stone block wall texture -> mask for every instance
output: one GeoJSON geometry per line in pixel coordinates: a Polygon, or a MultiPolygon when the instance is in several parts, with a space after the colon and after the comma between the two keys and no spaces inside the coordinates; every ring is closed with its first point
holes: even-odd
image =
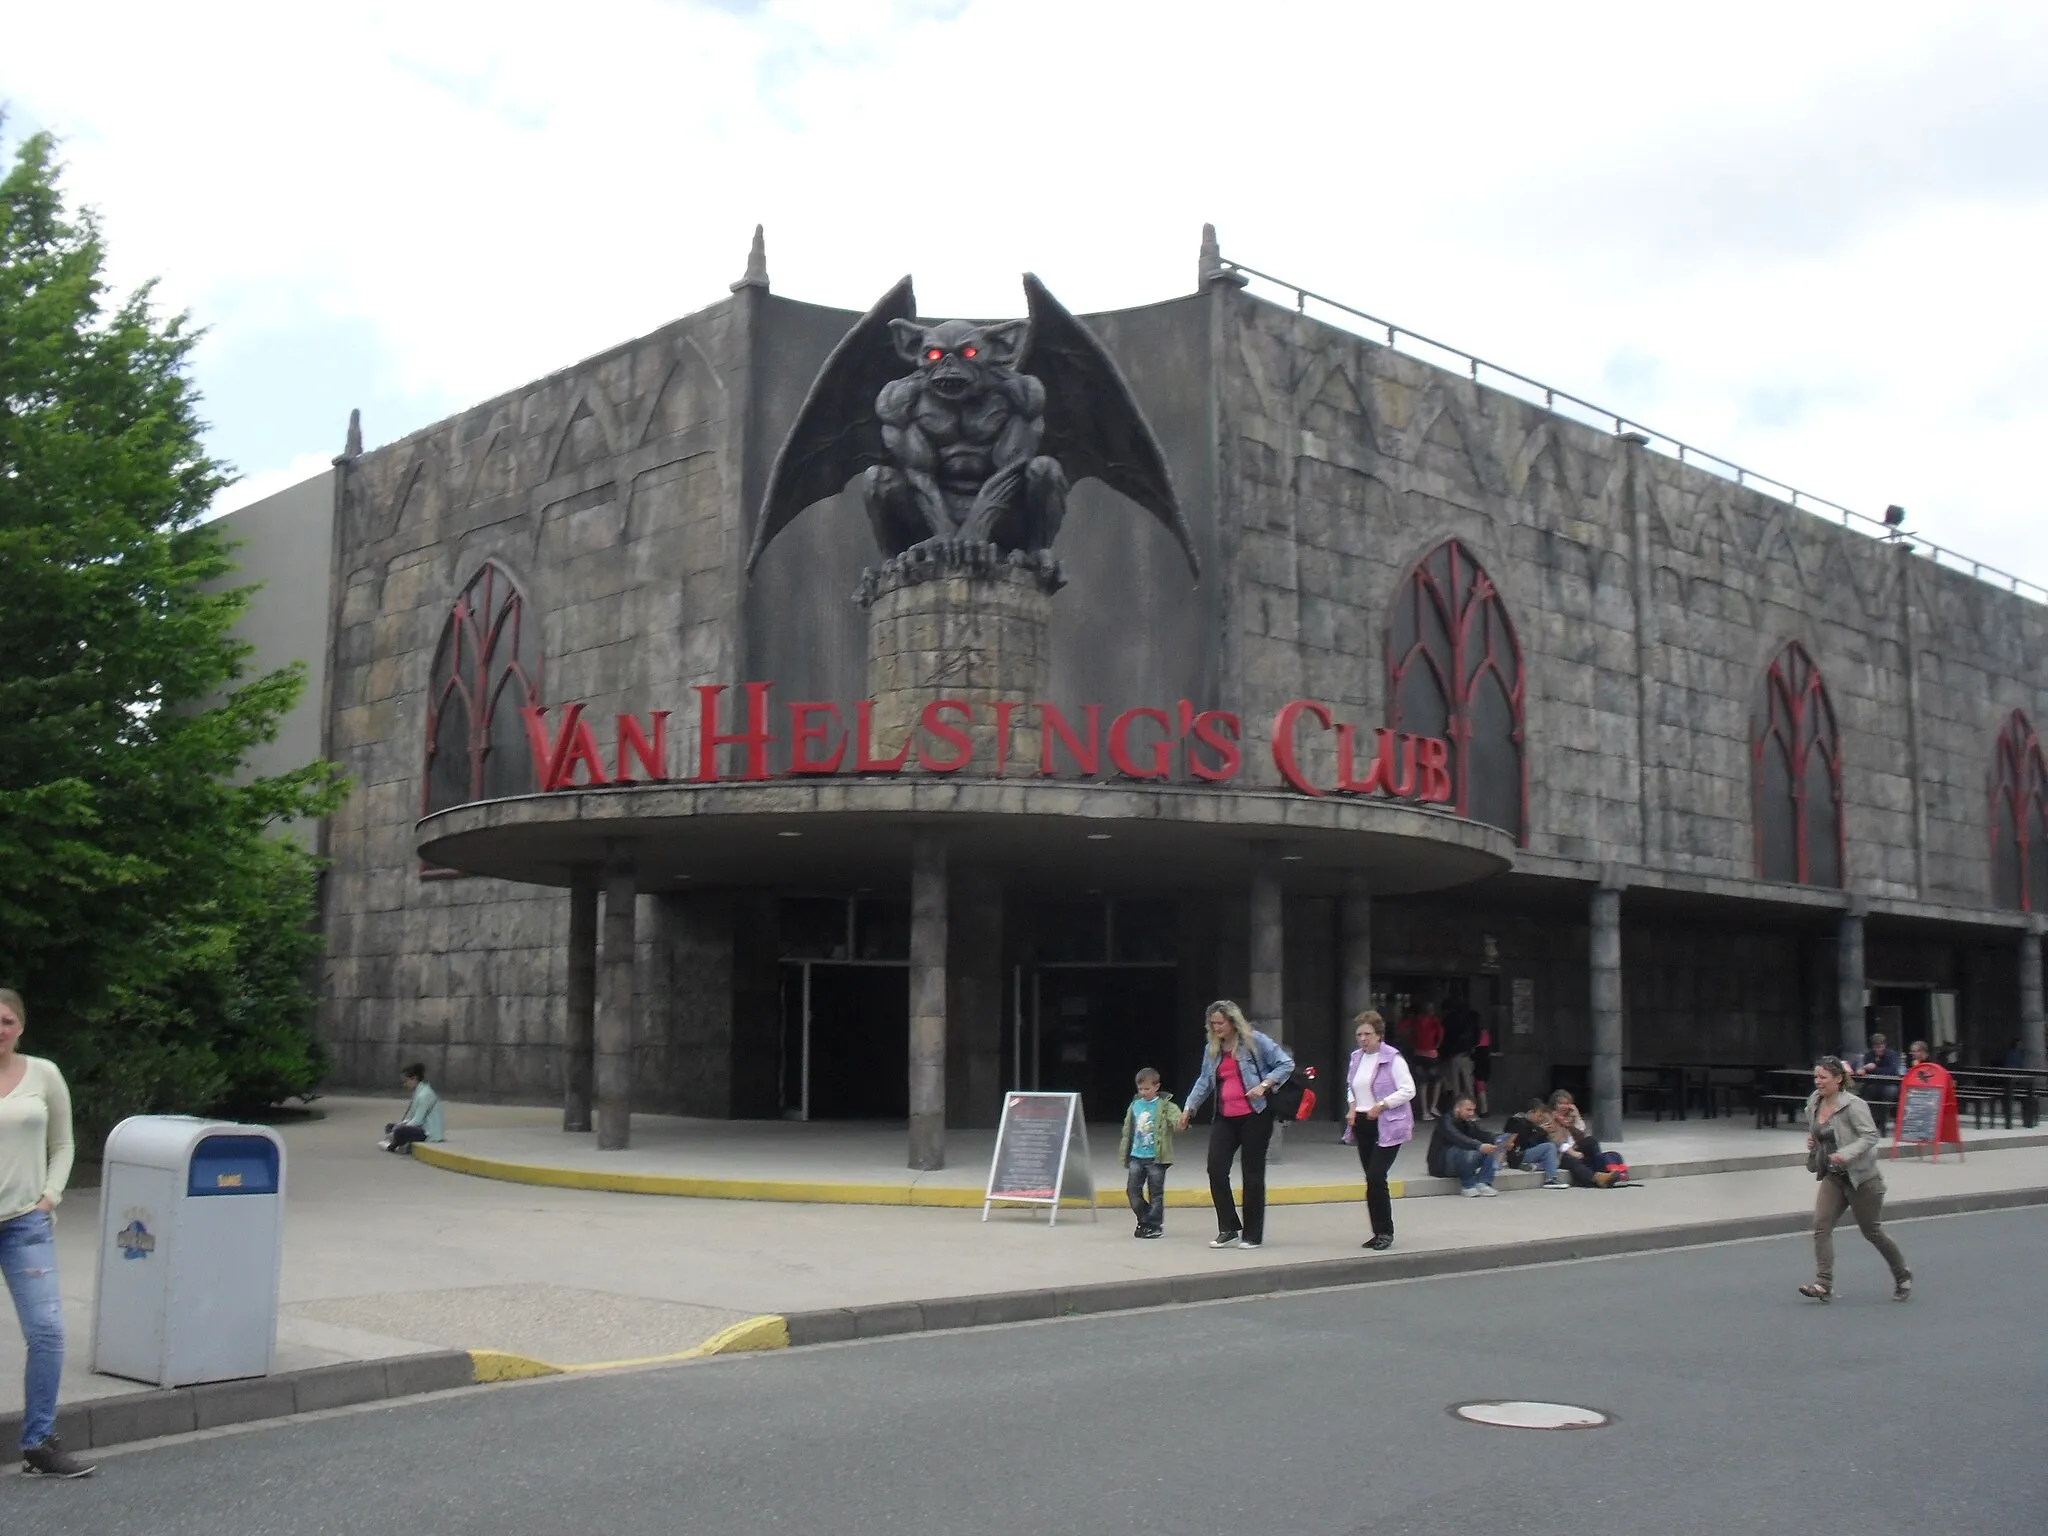
{"type": "Polygon", "coordinates": [[[1739,485],[1295,313],[1224,291],[1220,537],[1230,560],[1224,693],[1266,718],[1285,698],[1308,693],[1373,724],[1384,721],[1389,600],[1422,555],[1447,537],[1463,540],[1501,591],[1520,638],[1524,666],[1531,853],[1746,880],[1755,876],[1750,749],[1766,665],[1790,640],[1803,644],[1824,677],[1843,741],[1847,884],[1867,894],[1977,907],[1990,905],[1988,780],[1996,731],[2015,707],[2042,720],[2048,609],[1739,485]],[[1907,656],[1918,657],[1918,772],[1907,718],[1907,656]],[[1916,869],[1915,778],[1925,805],[1924,880],[1916,869]],[[1632,564],[1646,561],[1652,602],[1638,613],[1632,564]],[[1649,638],[1648,685],[1638,690],[1637,628],[1649,638]],[[1649,540],[1637,551],[1638,511],[1649,540]]]}
{"type": "MultiPolygon", "coordinates": [[[[545,1101],[558,1095],[568,907],[564,892],[424,870],[411,850],[422,806],[428,678],[453,602],[487,560],[511,575],[543,633],[542,700],[585,700],[594,718],[689,698],[689,685],[733,679],[737,566],[744,553],[731,396],[744,389],[749,297],[742,296],[364,455],[346,468],[336,554],[330,751],[354,787],[331,824],[325,1034],[336,1054],[336,1081],[361,1086],[391,1082],[400,1063],[418,1056],[443,1088],[469,1097],[545,1101]]],[[[730,1093],[733,996],[720,905],[641,897],[637,922],[637,1058],[652,1107],[723,1106],[730,1093]]],[[[680,717],[672,754],[691,753],[690,725],[680,717]]]]}

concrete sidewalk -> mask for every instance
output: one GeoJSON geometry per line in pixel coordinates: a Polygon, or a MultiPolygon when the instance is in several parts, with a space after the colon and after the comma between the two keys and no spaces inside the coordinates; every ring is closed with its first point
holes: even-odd
{"type": "MultiPolygon", "coordinates": [[[[288,1127],[289,1198],[278,1369],[291,1372],[352,1361],[421,1362],[448,1350],[497,1350],[559,1364],[632,1360],[682,1353],[744,1318],[1178,1277],[1227,1285],[1253,1268],[1356,1257],[1365,1224],[1359,1200],[1276,1208],[1261,1254],[1207,1248],[1214,1226],[1206,1211],[1175,1209],[1164,1241],[1134,1242],[1128,1214],[1106,1203],[1098,1221],[1072,1211],[1050,1228],[1043,1211],[1000,1210],[985,1224],[976,1211],[674,1199],[540,1187],[463,1177],[380,1152],[373,1142],[394,1107],[383,1101],[322,1100],[326,1119],[288,1127]]],[[[1659,1229],[1695,1229],[1708,1241],[1717,1225],[1759,1217],[1792,1218],[1812,1207],[1812,1178],[1796,1166],[1653,1181],[1620,1191],[1512,1192],[1494,1200],[1404,1198],[1396,1207],[1399,1256],[1529,1244],[1532,1256],[1549,1239],[1601,1240],[1659,1229]]],[[[89,1373],[98,1194],[81,1190],[63,1205],[57,1238],[71,1344],[63,1389],[67,1403],[147,1390],[89,1373]]],[[[1989,1196],[2048,1188],[2048,1148],[2037,1144],[1886,1166],[1894,1203],[1940,1196],[1989,1196]]],[[[454,1146],[489,1133],[558,1125],[554,1111],[455,1105],[448,1114],[454,1146]]],[[[18,1380],[22,1353],[17,1331],[0,1329],[0,1381],[18,1380]]],[[[1774,1157],[1799,1152],[1797,1133],[1742,1129],[1774,1157]]],[[[1284,1166],[1305,1178],[1353,1154],[1335,1146],[1284,1166]]],[[[1852,1234],[1843,1239],[1847,1285],[1873,1262],[1852,1234]]],[[[1728,1150],[1727,1132],[1693,1124],[1670,1134],[1722,1138],[1703,1151],[1728,1150]]],[[[1181,1190],[1200,1185],[1199,1163],[1182,1162],[1173,1175],[1181,1190]]],[[[1632,1157],[1653,1146],[1630,1125],[1632,1157]]]]}

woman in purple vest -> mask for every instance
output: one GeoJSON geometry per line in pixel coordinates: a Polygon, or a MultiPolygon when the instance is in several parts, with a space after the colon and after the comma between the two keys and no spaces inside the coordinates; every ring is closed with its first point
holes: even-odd
{"type": "Polygon", "coordinates": [[[1357,1048],[1352,1054],[1347,1079],[1347,1123],[1352,1127],[1366,1182],[1371,1235],[1362,1247],[1381,1252],[1393,1246],[1393,1218],[1387,1175],[1402,1145],[1413,1137],[1416,1084],[1403,1055],[1384,1041],[1384,1021],[1378,1011],[1368,1010],[1355,1017],[1357,1048]]]}

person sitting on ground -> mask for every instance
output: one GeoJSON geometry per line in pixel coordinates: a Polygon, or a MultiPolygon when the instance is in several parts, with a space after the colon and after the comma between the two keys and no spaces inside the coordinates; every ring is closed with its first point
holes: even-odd
{"type": "Polygon", "coordinates": [[[390,1152],[409,1155],[413,1144],[422,1141],[438,1143],[444,1140],[443,1116],[438,1095],[425,1080],[425,1070],[423,1064],[415,1063],[402,1068],[402,1083],[411,1095],[405,1114],[399,1122],[388,1124],[378,1146],[390,1152]]]}
{"type": "Polygon", "coordinates": [[[1551,1117],[1548,1105],[1540,1098],[1530,1100],[1524,1111],[1508,1119],[1504,1128],[1502,1143],[1508,1166],[1543,1173],[1543,1187],[1549,1189],[1570,1188],[1569,1181],[1559,1168],[1560,1149],[1550,1138],[1551,1117]]]}
{"type": "Polygon", "coordinates": [[[1493,1183],[1501,1154],[1493,1138],[1477,1120],[1476,1102],[1470,1094],[1456,1097],[1450,1112],[1437,1120],[1427,1153],[1427,1169],[1432,1177],[1458,1177],[1462,1194],[1468,1197],[1498,1195],[1493,1183]]]}
{"type": "Polygon", "coordinates": [[[1581,1187],[1612,1187],[1624,1181],[1610,1166],[1620,1160],[1618,1155],[1605,1151],[1594,1136],[1569,1092],[1560,1090],[1552,1095],[1550,1138],[1559,1151],[1559,1165],[1572,1183],[1581,1187]]]}
{"type": "Polygon", "coordinates": [[[1169,1093],[1161,1093],[1161,1074],[1150,1066],[1140,1070],[1135,1077],[1136,1095],[1127,1108],[1120,1135],[1119,1159],[1127,1168],[1127,1198],[1136,1218],[1134,1237],[1144,1239],[1162,1238],[1166,1172],[1173,1159],[1173,1134],[1177,1110],[1169,1093]]]}

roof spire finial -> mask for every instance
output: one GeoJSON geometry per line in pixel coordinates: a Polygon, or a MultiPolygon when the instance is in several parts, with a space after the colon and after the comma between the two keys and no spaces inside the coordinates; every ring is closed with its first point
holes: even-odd
{"type": "Polygon", "coordinates": [[[741,279],[730,285],[733,292],[752,287],[768,290],[770,284],[766,267],[764,229],[758,223],[754,231],[746,269],[741,279]]]}
{"type": "Polygon", "coordinates": [[[1248,280],[1233,268],[1227,265],[1222,257],[1215,226],[1207,222],[1203,225],[1198,274],[1198,291],[1216,283],[1224,283],[1240,288],[1246,286],[1248,280]]]}
{"type": "Polygon", "coordinates": [[[363,452],[363,443],[360,408],[352,408],[350,412],[343,451],[333,462],[343,464],[360,457],[363,452]]]}

